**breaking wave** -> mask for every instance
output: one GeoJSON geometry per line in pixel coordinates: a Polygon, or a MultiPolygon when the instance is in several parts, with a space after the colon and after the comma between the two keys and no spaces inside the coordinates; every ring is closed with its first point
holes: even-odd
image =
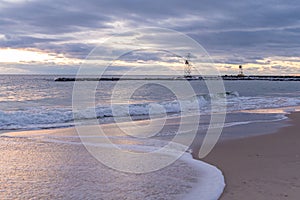
{"type": "Polygon", "coordinates": [[[145,119],[151,115],[152,116],[164,114],[165,115],[178,115],[181,113],[195,113],[208,114],[212,111],[210,106],[212,101],[217,105],[217,111],[222,111],[222,108],[226,107],[226,110],[230,112],[234,111],[250,109],[275,108],[278,107],[295,106],[300,104],[300,98],[284,97],[240,97],[239,93],[235,91],[219,94],[205,94],[199,95],[182,100],[177,100],[158,102],[154,102],[127,104],[101,105],[97,105],[96,108],[87,108],[78,112],[73,112],[71,108],[47,108],[43,107],[35,108],[29,108],[17,111],[0,111],[0,130],[38,129],[49,128],[73,126],[74,124],[74,119],[79,120],[83,120],[97,118],[100,120],[105,119],[119,117],[140,117],[145,119]]]}

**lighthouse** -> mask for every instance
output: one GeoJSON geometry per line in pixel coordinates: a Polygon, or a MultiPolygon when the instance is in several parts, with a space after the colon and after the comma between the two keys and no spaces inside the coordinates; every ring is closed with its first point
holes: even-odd
{"type": "Polygon", "coordinates": [[[243,68],[242,65],[239,65],[239,72],[237,76],[242,77],[244,77],[245,76],[243,72],[243,68]]]}
{"type": "Polygon", "coordinates": [[[191,74],[191,70],[192,66],[190,62],[190,59],[191,55],[192,54],[188,53],[185,60],[184,75],[185,78],[189,78],[192,77],[191,74]]]}

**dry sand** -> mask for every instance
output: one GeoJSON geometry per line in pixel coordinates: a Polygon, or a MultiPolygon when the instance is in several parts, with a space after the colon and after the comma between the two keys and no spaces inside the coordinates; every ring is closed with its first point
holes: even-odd
{"type": "Polygon", "coordinates": [[[223,171],[226,183],[226,187],[224,192],[220,199],[225,200],[281,200],[283,199],[296,200],[300,199],[300,116],[300,112],[289,115],[290,121],[287,123],[292,123],[292,126],[281,128],[277,133],[266,135],[258,136],[219,143],[213,150],[204,160],[205,161],[216,166],[223,171]]]}

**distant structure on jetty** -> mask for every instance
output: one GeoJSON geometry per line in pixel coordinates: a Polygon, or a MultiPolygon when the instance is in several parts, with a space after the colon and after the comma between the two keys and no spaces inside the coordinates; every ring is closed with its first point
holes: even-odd
{"type": "Polygon", "coordinates": [[[185,78],[192,78],[191,72],[192,64],[190,63],[190,59],[191,55],[192,54],[188,53],[186,58],[185,60],[184,75],[185,78]]]}
{"type": "Polygon", "coordinates": [[[239,80],[255,80],[272,81],[300,81],[300,76],[285,76],[267,75],[253,75],[245,76],[247,75],[242,76],[234,75],[224,75],[223,77],[222,75],[223,80],[234,80],[232,81],[239,80]]]}
{"type": "Polygon", "coordinates": [[[242,65],[239,65],[239,72],[237,76],[240,77],[244,77],[245,75],[244,74],[242,65]]]}
{"type": "Polygon", "coordinates": [[[158,80],[175,81],[186,80],[190,81],[205,80],[219,80],[221,77],[223,80],[236,81],[241,80],[241,81],[245,80],[246,81],[258,80],[263,81],[300,81],[300,76],[287,76],[261,75],[240,76],[234,75],[224,75],[220,77],[218,76],[192,76],[191,78],[179,77],[161,77],[156,78],[148,77],[138,77],[140,78],[132,77],[123,78],[113,77],[89,78],[85,78],[65,77],[59,77],[54,79],[54,81],[60,82],[77,81],[137,81],[141,80],[148,81],[154,81],[158,80]]]}
{"type": "Polygon", "coordinates": [[[164,80],[169,81],[175,81],[186,80],[190,81],[205,80],[218,80],[220,79],[233,81],[240,80],[252,80],[275,81],[300,81],[300,76],[287,76],[265,75],[245,75],[243,71],[243,66],[239,64],[239,73],[236,75],[211,76],[192,75],[192,65],[190,61],[191,55],[189,52],[184,60],[184,76],[175,77],[171,75],[169,76],[163,76],[153,77],[145,75],[146,76],[134,76],[130,77],[130,76],[125,77],[117,76],[107,76],[98,78],[86,77],[59,77],[54,80],[59,82],[78,81],[133,81],[137,81],[141,80],[150,81],[164,80]]]}

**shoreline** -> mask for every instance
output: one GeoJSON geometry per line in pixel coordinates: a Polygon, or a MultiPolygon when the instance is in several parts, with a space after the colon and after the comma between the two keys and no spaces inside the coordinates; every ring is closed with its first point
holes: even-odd
{"type": "Polygon", "coordinates": [[[222,171],[225,178],[226,186],[220,200],[237,200],[239,199],[248,200],[257,199],[255,200],[266,199],[278,200],[287,199],[298,199],[300,195],[300,179],[298,175],[300,166],[300,136],[299,132],[300,128],[300,112],[294,112],[287,115],[290,119],[286,123],[291,125],[279,129],[275,133],[219,142],[216,145],[210,154],[202,160],[217,167],[222,171]]]}
{"type": "MultiPolygon", "coordinates": [[[[288,120],[280,120],[279,123],[284,127],[272,133],[270,133],[234,139],[220,140],[216,145],[210,154],[200,161],[203,161],[218,168],[223,174],[226,185],[220,200],[249,199],[269,199],[296,199],[300,194],[300,179],[296,179],[297,170],[300,166],[300,156],[296,162],[291,164],[291,169],[287,169],[287,175],[281,171],[281,176],[274,179],[275,172],[286,169],[284,168],[285,153],[291,153],[292,155],[300,144],[300,142],[295,145],[290,145],[290,143],[300,141],[300,136],[295,135],[295,131],[300,130],[300,125],[297,125],[297,120],[300,121],[300,112],[292,112],[292,114],[287,114],[288,120]],[[272,147],[281,142],[282,134],[288,134],[284,136],[285,140],[284,148],[289,150],[286,152],[276,146],[276,148],[272,147]],[[293,151],[288,149],[297,146],[293,151]],[[299,192],[293,190],[293,188],[298,188],[299,192]],[[269,169],[275,166],[275,169],[271,170],[269,169]],[[286,188],[284,184],[290,184],[286,188]],[[279,156],[280,160],[276,160],[279,156]]],[[[25,131],[15,131],[8,133],[2,135],[18,135],[24,133],[46,134],[54,132],[58,133],[71,131],[74,127],[69,128],[63,128],[25,131]]],[[[240,124],[240,126],[233,126],[235,130],[241,130],[248,127],[240,124]]],[[[257,124],[251,131],[255,131],[260,133],[263,133],[257,124]]],[[[233,129],[227,126],[226,131],[229,132],[233,129]]],[[[293,158],[287,156],[286,159],[290,159],[289,164],[293,158]]],[[[263,127],[265,123],[273,126],[271,122],[263,123],[263,127]]]]}
{"type": "MultiPolygon", "coordinates": [[[[0,186],[0,196],[15,198],[37,198],[49,195],[67,198],[70,196],[77,196],[77,190],[83,191],[81,195],[85,195],[92,199],[96,199],[93,195],[106,199],[197,199],[200,195],[203,200],[217,199],[222,193],[225,186],[224,182],[224,178],[221,171],[215,167],[202,161],[195,160],[189,152],[185,152],[182,156],[173,163],[156,171],[152,172],[138,174],[134,173],[126,173],[112,169],[93,157],[85,148],[79,138],[74,127],[68,128],[55,129],[12,132],[4,134],[0,141],[3,145],[3,149],[2,153],[7,156],[0,159],[0,164],[3,168],[0,173],[3,180],[8,180],[4,189],[0,186]],[[46,189],[28,193],[29,194],[17,194],[6,190],[11,187],[22,190],[28,186],[24,185],[29,178],[32,183],[27,187],[41,188],[46,188],[46,189]],[[38,176],[30,179],[32,171],[38,174],[43,173],[43,178],[38,176]],[[50,184],[46,181],[44,177],[49,177],[54,177],[50,184]],[[14,174],[17,167],[20,175],[16,177],[8,174],[14,174]],[[76,185],[69,189],[67,184],[76,185]],[[60,185],[65,185],[63,189],[59,191],[60,185]],[[59,179],[64,176],[68,174],[67,178],[59,179]],[[110,180],[107,187],[106,180],[110,180]],[[51,190],[46,190],[50,186],[51,190]],[[76,177],[76,180],[70,177],[76,177]],[[56,169],[60,169],[58,173],[56,169]]],[[[126,139],[119,143],[120,147],[128,148],[126,144],[131,144],[132,147],[140,147],[135,151],[145,151],[142,149],[148,147],[137,143],[133,140],[126,139]]],[[[110,131],[119,136],[123,135],[116,128],[111,125],[106,125],[110,131]]],[[[101,138],[97,138],[95,142],[107,149],[108,147],[101,143],[101,138]]],[[[168,155],[161,154],[163,157],[168,155]]]]}

